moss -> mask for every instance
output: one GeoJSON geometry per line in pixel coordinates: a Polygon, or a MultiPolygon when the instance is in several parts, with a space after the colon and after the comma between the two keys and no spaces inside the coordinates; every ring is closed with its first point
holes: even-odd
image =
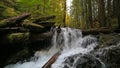
{"type": "Polygon", "coordinates": [[[9,7],[5,9],[2,13],[3,16],[8,17],[17,16],[18,14],[13,8],[9,8],[9,7]]]}
{"type": "Polygon", "coordinates": [[[8,37],[9,41],[12,43],[19,43],[24,41],[28,39],[29,37],[29,33],[11,33],[13,34],[9,34],[8,37]]]}
{"type": "Polygon", "coordinates": [[[44,27],[38,24],[32,23],[31,21],[27,20],[25,20],[23,24],[23,26],[28,27],[33,27],[44,28],[44,27]]]}
{"type": "Polygon", "coordinates": [[[43,31],[44,27],[44,26],[34,23],[30,22],[32,21],[27,20],[26,21],[25,20],[23,24],[22,24],[24,28],[29,29],[30,32],[39,32],[43,31]]]}
{"type": "Polygon", "coordinates": [[[0,27],[3,27],[7,25],[7,21],[5,20],[1,20],[0,23],[0,27]]]}

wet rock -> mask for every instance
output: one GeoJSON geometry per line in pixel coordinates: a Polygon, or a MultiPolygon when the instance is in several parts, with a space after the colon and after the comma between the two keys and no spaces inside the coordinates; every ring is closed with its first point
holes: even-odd
{"type": "Polygon", "coordinates": [[[5,65],[12,64],[19,62],[19,61],[24,62],[25,60],[30,58],[31,56],[28,49],[24,48],[26,49],[24,49],[13,54],[9,56],[8,60],[5,62],[5,65]]]}
{"type": "Polygon", "coordinates": [[[97,42],[98,40],[97,39],[93,37],[88,35],[88,36],[83,37],[83,40],[81,46],[84,48],[88,47],[88,46],[97,42]]]}
{"type": "Polygon", "coordinates": [[[99,39],[98,37],[100,48],[103,47],[101,48],[113,45],[117,45],[120,41],[120,35],[118,34],[100,34],[99,39]]]}
{"type": "Polygon", "coordinates": [[[90,54],[82,55],[84,54],[77,54],[66,58],[66,59],[64,63],[64,68],[102,68],[103,66],[104,65],[100,62],[101,61],[92,55],[90,54]]]}
{"type": "Polygon", "coordinates": [[[120,66],[120,60],[119,62],[120,58],[120,44],[116,45],[114,45],[107,47],[99,49],[96,53],[95,51],[95,55],[102,60],[103,64],[104,62],[106,66],[108,68],[119,68],[120,66]]]}

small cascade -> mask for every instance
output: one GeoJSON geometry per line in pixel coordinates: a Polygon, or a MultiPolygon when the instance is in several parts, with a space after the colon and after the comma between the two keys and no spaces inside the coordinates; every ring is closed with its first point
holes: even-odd
{"type": "Polygon", "coordinates": [[[19,63],[9,65],[4,68],[42,68],[42,67],[56,52],[60,52],[61,53],[57,60],[52,64],[51,68],[105,68],[105,66],[103,62],[99,59],[91,55],[90,52],[94,50],[95,47],[97,47],[97,43],[98,43],[96,38],[89,35],[84,37],[82,35],[82,31],[77,29],[65,28],[61,28],[61,31],[59,32],[55,31],[52,39],[52,46],[51,48],[47,50],[39,51],[36,52],[34,57],[32,57],[31,61],[23,62],[25,63],[17,62],[19,63]]]}

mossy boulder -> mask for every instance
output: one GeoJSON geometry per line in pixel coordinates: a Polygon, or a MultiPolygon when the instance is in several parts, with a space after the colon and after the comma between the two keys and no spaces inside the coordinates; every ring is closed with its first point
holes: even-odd
{"type": "Polygon", "coordinates": [[[19,43],[24,42],[29,39],[29,33],[13,33],[11,34],[10,34],[7,36],[11,44],[12,43],[19,43]]]}

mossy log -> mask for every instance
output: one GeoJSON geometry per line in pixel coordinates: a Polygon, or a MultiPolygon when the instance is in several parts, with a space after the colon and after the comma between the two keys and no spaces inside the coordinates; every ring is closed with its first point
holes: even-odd
{"type": "Polygon", "coordinates": [[[22,24],[24,28],[28,29],[30,33],[42,33],[44,30],[45,29],[44,26],[38,24],[32,23],[30,21],[26,21],[22,24]]]}
{"type": "Polygon", "coordinates": [[[22,24],[24,28],[28,29],[30,33],[43,33],[47,31],[49,31],[52,26],[50,25],[46,26],[48,25],[44,26],[46,25],[42,25],[35,23],[30,22],[32,21],[26,20],[25,20],[23,24],[22,24]]]}
{"type": "Polygon", "coordinates": [[[55,23],[56,22],[45,21],[47,22],[37,22],[37,24],[44,26],[45,29],[50,30],[52,26],[53,27],[55,23]]]}
{"type": "Polygon", "coordinates": [[[51,65],[56,61],[60,54],[60,52],[58,52],[52,56],[48,61],[42,68],[51,68],[51,65]]]}
{"type": "Polygon", "coordinates": [[[34,21],[33,22],[35,23],[43,21],[46,21],[50,19],[55,19],[56,16],[54,15],[51,16],[43,17],[35,19],[33,19],[34,21]]]}
{"type": "Polygon", "coordinates": [[[15,26],[16,26],[22,23],[23,20],[27,18],[31,15],[30,13],[27,13],[23,14],[19,16],[6,19],[5,19],[1,21],[0,22],[0,28],[8,27],[15,26]]]}
{"type": "Polygon", "coordinates": [[[36,23],[45,27],[50,27],[54,26],[55,22],[46,21],[44,22],[38,22],[36,23]]]}

